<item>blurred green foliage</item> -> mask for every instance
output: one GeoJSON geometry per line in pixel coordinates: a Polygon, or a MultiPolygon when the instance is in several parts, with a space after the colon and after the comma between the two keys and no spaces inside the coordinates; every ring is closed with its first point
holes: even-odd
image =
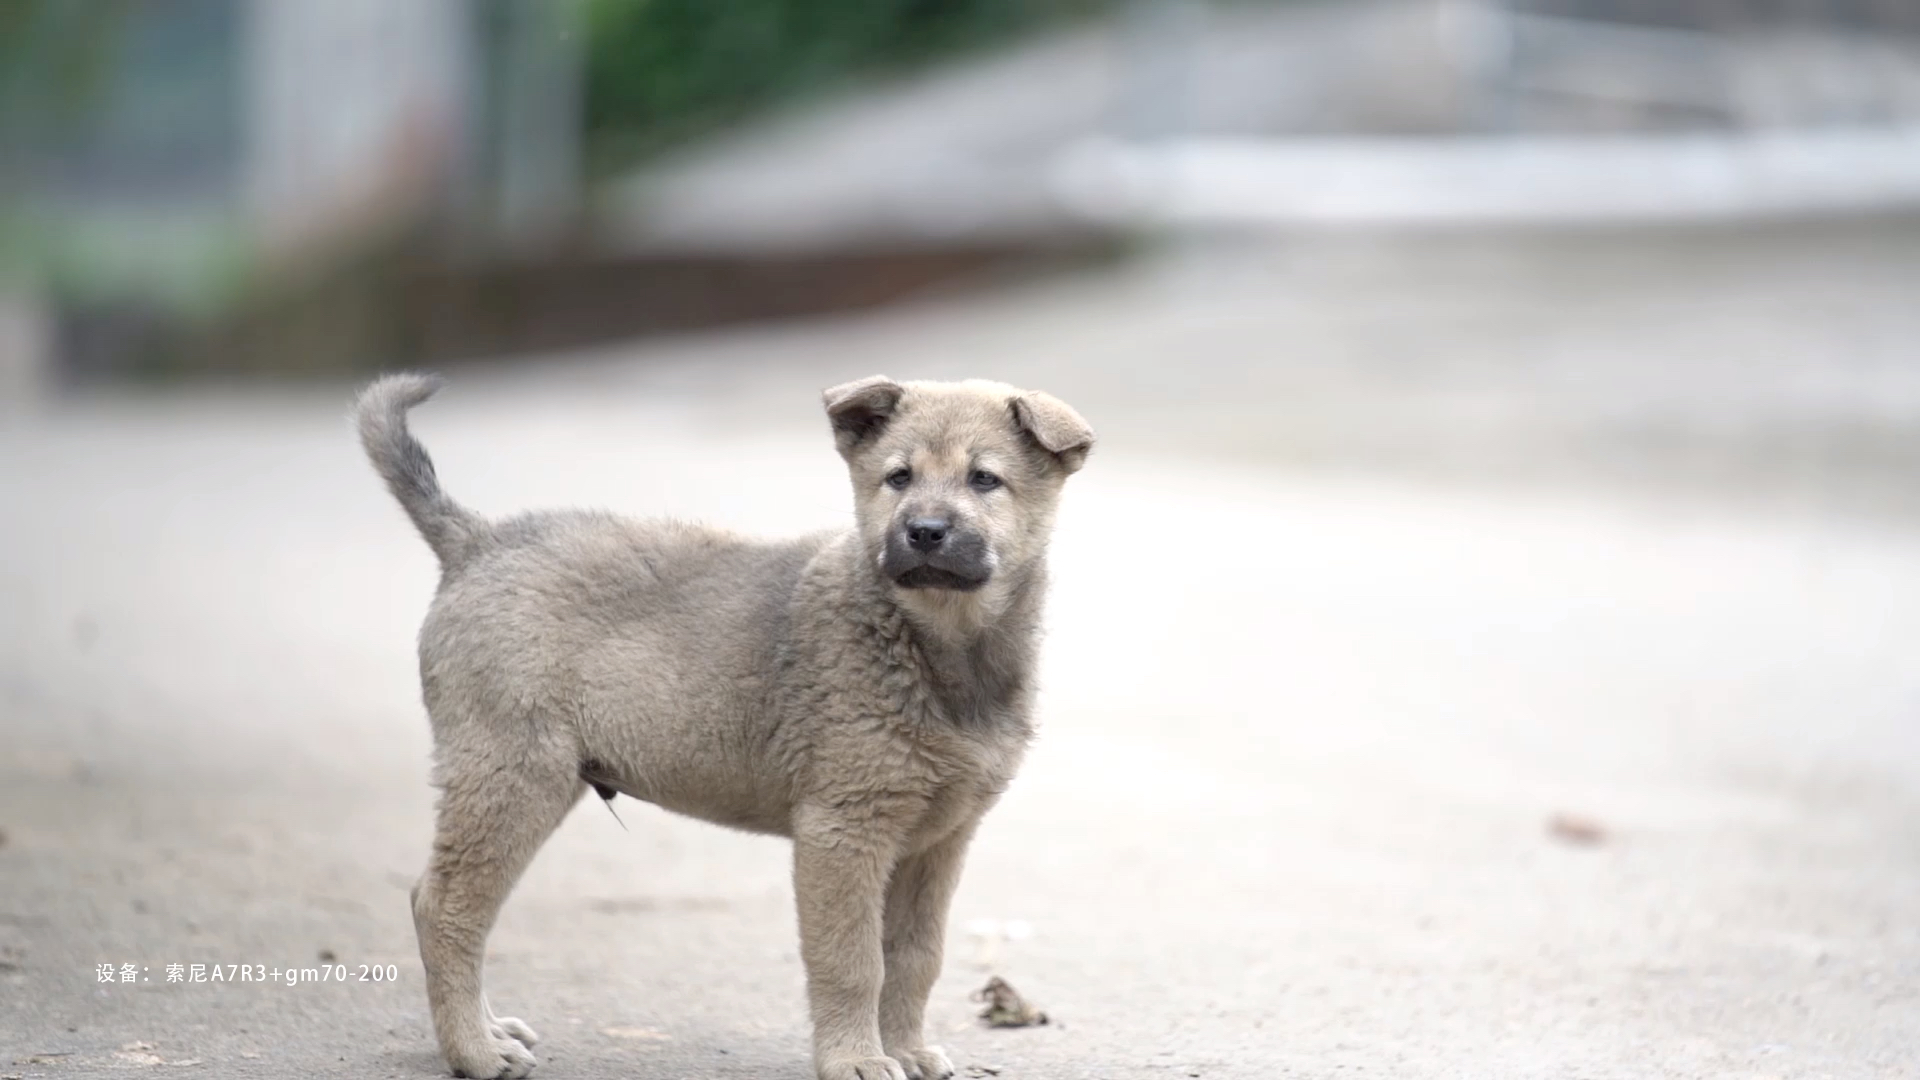
{"type": "Polygon", "coordinates": [[[0,281],[23,281],[52,296],[88,303],[129,296],[184,310],[208,310],[245,283],[241,226],[230,213],[241,146],[238,37],[243,12],[236,0],[0,0],[0,239],[0,281]]]}
{"type": "Polygon", "coordinates": [[[587,26],[586,118],[591,168],[598,173],[731,122],[753,111],[822,91],[855,77],[901,70],[931,59],[1004,40],[1042,25],[1112,7],[1116,0],[725,0],[584,0],[587,26]]]}
{"type": "Polygon", "coordinates": [[[14,136],[25,124],[71,121],[101,101],[109,63],[131,4],[128,0],[0,0],[0,126],[14,136]]]}

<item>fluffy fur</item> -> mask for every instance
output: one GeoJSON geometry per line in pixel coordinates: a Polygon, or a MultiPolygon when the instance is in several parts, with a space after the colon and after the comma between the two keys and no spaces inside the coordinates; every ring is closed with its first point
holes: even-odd
{"type": "Polygon", "coordinates": [[[494,1017],[480,989],[484,943],[502,902],[541,844],[590,785],[734,828],[792,837],[796,898],[814,1030],[815,1067],[822,1080],[938,1080],[954,1073],[949,1060],[922,1038],[922,1012],[941,963],[946,911],[976,824],[1012,779],[1031,734],[1031,673],[1054,510],[1065,478],[1083,464],[1093,437],[1084,420],[1058,399],[993,383],[904,383],[878,376],[826,390],[823,403],[855,492],[855,527],[782,541],[759,541],[700,526],[564,510],[487,521],[448,498],[404,416],[438,387],[425,375],[385,376],[361,393],[354,412],[367,455],[443,564],[442,581],[419,637],[419,660],[441,794],[432,854],[412,900],[436,1037],[456,1076],[522,1077],[533,1067],[533,1032],[519,1020],[494,1017]],[[934,522],[947,539],[931,551],[908,543],[908,528],[934,522]]]}

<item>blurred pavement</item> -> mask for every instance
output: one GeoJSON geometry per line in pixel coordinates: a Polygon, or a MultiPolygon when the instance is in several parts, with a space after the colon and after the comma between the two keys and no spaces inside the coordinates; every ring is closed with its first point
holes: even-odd
{"type": "MultiPolygon", "coordinates": [[[[1277,248],[1185,249],[1092,276],[887,313],[465,369],[415,419],[451,493],[487,513],[577,502],[783,533],[845,521],[844,478],[817,410],[817,388],[856,375],[986,375],[1046,388],[1079,405],[1106,439],[1067,495],[1056,544],[1040,743],[976,844],[930,1020],[958,1064],[1014,1077],[1896,1077],[1920,1061],[1920,573],[1916,276],[1911,226],[1875,224],[1752,235],[1329,238],[1277,248]],[[979,1028],[966,997],[992,969],[1035,999],[1057,1023],[1013,1032],[979,1028]],[[1561,812],[1594,820],[1605,834],[1593,847],[1555,840],[1546,823],[1561,812]],[[1012,920],[1032,934],[995,944],[968,929],[1012,920]]],[[[430,839],[425,737],[411,648],[436,569],[348,435],[345,385],[93,397],[0,425],[0,709],[0,1074],[57,1077],[151,1072],[209,1076],[438,1075],[405,896],[430,839]],[[168,985],[167,963],[313,966],[323,951],[349,966],[395,964],[398,983],[168,985]],[[134,984],[96,982],[101,963],[139,967],[134,984]]],[[[487,975],[494,1006],[542,1032],[540,1077],[809,1077],[785,847],[618,801],[624,831],[594,800],[582,804],[531,869],[495,931],[487,975]]]]}

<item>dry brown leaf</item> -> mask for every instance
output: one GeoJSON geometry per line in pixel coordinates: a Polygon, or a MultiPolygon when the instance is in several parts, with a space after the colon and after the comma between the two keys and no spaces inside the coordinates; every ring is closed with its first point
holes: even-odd
{"type": "Polygon", "coordinates": [[[1019,1027],[1048,1024],[1049,1020],[1046,1013],[1025,1000],[1011,985],[997,976],[993,976],[982,989],[970,996],[972,1000],[987,1004],[979,1016],[991,1027],[1019,1027]]]}

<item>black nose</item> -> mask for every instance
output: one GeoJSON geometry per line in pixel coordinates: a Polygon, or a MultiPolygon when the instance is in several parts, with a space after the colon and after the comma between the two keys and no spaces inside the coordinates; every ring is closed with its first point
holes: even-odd
{"type": "Polygon", "coordinates": [[[948,535],[950,526],[948,520],[941,518],[920,518],[907,522],[906,533],[909,546],[915,551],[930,552],[940,547],[948,535]]]}

